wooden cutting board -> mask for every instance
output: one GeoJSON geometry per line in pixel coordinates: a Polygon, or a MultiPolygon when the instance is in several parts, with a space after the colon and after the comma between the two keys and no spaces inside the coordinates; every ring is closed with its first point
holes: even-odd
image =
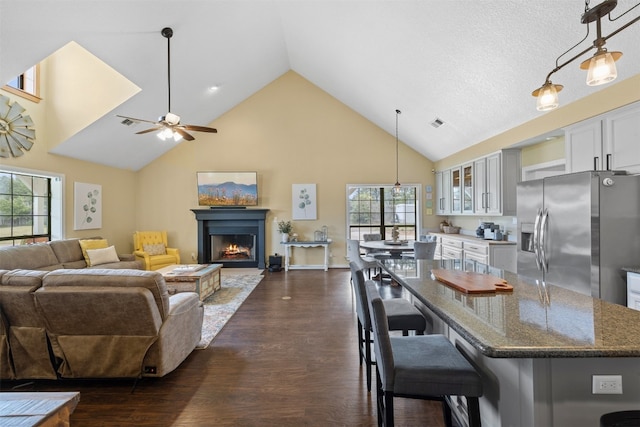
{"type": "Polygon", "coordinates": [[[457,270],[433,269],[432,273],[437,280],[446,284],[461,292],[472,294],[473,293],[484,293],[507,292],[513,291],[513,286],[509,285],[506,280],[492,275],[473,272],[465,272],[457,270]]]}

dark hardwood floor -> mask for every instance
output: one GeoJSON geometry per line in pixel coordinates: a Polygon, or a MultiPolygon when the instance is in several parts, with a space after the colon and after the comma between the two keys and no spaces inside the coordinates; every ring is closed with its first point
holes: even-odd
{"type": "MultiPolygon", "coordinates": [[[[328,272],[309,270],[270,273],[265,271],[265,277],[208,348],[194,351],[178,369],[163,378],[140,380],[132,394],[133,381],[94,380],[15,382],[2,382],[0,391],[20,390],[29,391],[80,391],[81,400],[71,418],[72,426],[376,426],[375,389],[367,394],[363,367],[359,367],[354,304],[347,269],[333,269],[328,272]]],[[[443,426],[441,405],[435,402],[395,398],[396,426],[443,426]]],[[[384,285],[383,296],[397,295],[399,289],[384,285]]]]}

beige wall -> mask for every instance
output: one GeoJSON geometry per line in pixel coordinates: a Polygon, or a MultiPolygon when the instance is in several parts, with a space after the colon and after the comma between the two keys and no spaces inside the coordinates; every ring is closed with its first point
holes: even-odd
{"type": "MultiPolygon", "coordinates": [[[[395,137],[376,126],[294,72],[288,72],[211,124],[220,130],[218,134],[198,134],[195,141],[182,143],[137,173],[98,165],[46,153],[52,141],[58,142],[60,126],[46,123],[46,85],[42,85],[44,102],[37,104],[11,96],[25,106],[36,124],[37,142],[30,152],[21,158],[0,160],[2,165],[65,174],[65,233],[67,237],[84,237],[99,234],[113,242],[120,252],[132,251],[131,234],[136,230],[164,229],[168,231],[170,243],[180,249],[184,262],[191,262],[191,253],[197,253],[197,223],[190,209],[197,208],[195,171],[258,171],[260,207],[270,209],[268,220],[267,254],[282,253],[274,228],[273,219],[291,219],[291,185],[295,183],[317,183],[318,221],[294,221],[295,231],[303,238],[312,238],[313,231],[327,224],[334,242],[331,247],[333,265],[345,265],[345,184],[392,184],[395,180],[395,137]],[[101,230],[73,231],[73,185],[75,181],[103,185],[103,226],[101,230]]],[[[434,185],[433,163],[401,143],[399,148],[400,168],[399,179],[403,183],[434,185]]],[[[297,251],[296,263],[321,264],[320,250],[297,251]]],[[[424,217],[425,227],[437,224],[436,216],[424,217]]],[[[46,63],[42,72],[46,75],[46,63]]]]}
{"type": "MultiPolygon", "coordinates": [[[[180,248],[185,262],[190,262],[191,254],[197,252],[197,223],[190,209],[197,208],[195,171],[258,171],[259,207],[270,209],[267,227],[267,254],[282,253],[272,220],[291,220],[291,188],[294,183],[317,183],[318,221],[294,221],[294,231],[303,239],[312,239],[314,231],[327,224],[332,240],[330,265],[345,265],[346,184],[392,184],[395,180],[395,137],[376,126],[294,72],[287,72],[211,124],[218,129],[219,134],[198,134],[195,141],[182,143],[140,171],[136,188],[136,226],[141,229],[168,229],[170,242],[180,248]]],[[[432,162],[400,143],[400,182],[433,185],[432,162]]],[[[296,250],[296,263],[321,264],[321,249],[296,250]]],[[[433,214],[427,222],[435,225],[433,214]]]]}
{"type": "MultiPolygon", "coordinates": [[[[100,235],[108,239],[120,253],[131,252],[131,234],[135,226],[134,204],[135,198],[135,173],[56,155],[49,154],[48,150],[60,140],[57,131],[60,127],[51,121],[53,117],[46,112],[50,94],[47,90],[48,84],[41,84],[42,102],[36,103],[0,90],[2,94],[26,108],[26,112],[34,121],[36,132],[36,141],[33,147],[20,158],[0,158],[0,167],[5,166],[33,171],[51,172],[64,175],[63,201],[63,211],[64,219],[63,230],[65,237],[88,237],[100,235]],[[73,194],[74,182],[97,184],[102,186],[103,221],[101,229],[73,231],[73,194]]],[[[46,77],[47,67],[46,61],[41,64],[41,75],[46,77]]]]}
{"type": "Polygon", "coordinates": [[[524,167],[535,165],[565,158],[565,138],[563,136],[546,141],[534,145],[523,147],[521,151],[521,166],[524,167]]]}

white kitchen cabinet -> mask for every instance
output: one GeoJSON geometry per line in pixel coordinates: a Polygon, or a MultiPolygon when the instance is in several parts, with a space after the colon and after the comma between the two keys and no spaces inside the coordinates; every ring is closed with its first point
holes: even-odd
{"type": "Polygon", "coordinates": [[[446,215],[450,214],[451,210],[450,198],[452,190],[451,189],[451,177],[450,170],[445,170],[436,172],[436,194],[437,198],[436,202],[436,215],[446,215]]]}
{"type": "Polygon", "coordinates": [[[622,170],[632,173],[640,173],[640,150],[638,150],[638,142],[640,138],[640,103],[635,103],[628,106],[622,107],[599,116],[580,122],[565,129],[565,142],[567,173],[591,170],[622,170]]]}
{"type": "Polygon", "coordinates": [[[640,173],[640,150],[638,146],[640,142],[640,102],[629,106],[614,110],[605,115],[604,126],[605,137],[604,141],[605,155],[605,169],[608,163],[610,170],[624,170],[630,173],[640,173]]]}
{"type": "Polygon", "coordinates": [[[496,242],[489,240],[484,240],[469,236],[459,235],[451,235],[439,233],[435,233],[438,238],[441,252],[437,252],[436,258],[447,259],[459,259],[465,262],[474,262],[491,266],[497,268],[515,272],[517,268],[516,249],[516,243],[496,242]]]}
{"type": "Polygon", "coordinates": [[[637,310],[640,310],[640,274],[632,272],[627,272],[627,307],[637,310]]]}
{"type": "Polygon", "coordinates": [[[473,178],[475,206],[473,212],[478,215],[509,215],[514,216],[516,212],[516,198],[517,184],[520,180],[520,149],[507,149],[475,160],[473,164],[473,178]]]}

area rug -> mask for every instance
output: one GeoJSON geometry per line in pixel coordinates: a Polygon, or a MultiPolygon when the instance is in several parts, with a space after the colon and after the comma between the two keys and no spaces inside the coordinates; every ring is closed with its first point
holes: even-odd
{"type": "Polygon", "coordinates": [[[258,284],[264,276],[255,274],[244,275],[234,274],[221,274],[221,289],[217,291],[203,302],[204,306],[204,315],[201,339],[196,349],[202,349],[206,348],[220,331],[258,284]]]}

